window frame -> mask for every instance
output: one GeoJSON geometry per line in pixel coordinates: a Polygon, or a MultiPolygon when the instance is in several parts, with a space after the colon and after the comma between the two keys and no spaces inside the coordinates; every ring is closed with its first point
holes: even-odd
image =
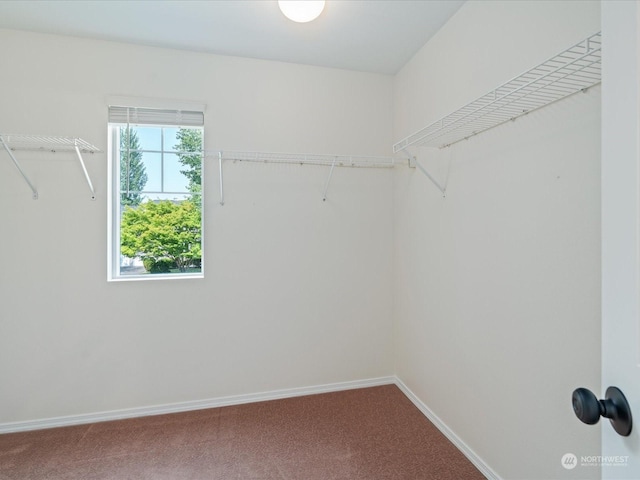
{"type": "MultiPolygon", "coordinates": [[[[107,278],[108,282],[192,279],[204,278],[205,268],[205,245],[204,182],[205,171],[204,160],[204,125],[184,125],[169,123],[123,123],[108,121],[108,154],[108,189],[107,202],[108,206],[107,245],[107,278]],[[119,128],[128,126],[132,127],[136,126],[148,128],[189,128],[200,129],[202,133],[201,166],[200,191],[200,239],[201,259],[199,272],[150,273],[123,275],[120,270],[121,243],[121,214],[120,139],[119,128]]],[[[176,150],[168,149],[162,144],[162,154],[177,154],[176,150]]],[[[165,187],[161,184],[161,189],[165,187]]]]}

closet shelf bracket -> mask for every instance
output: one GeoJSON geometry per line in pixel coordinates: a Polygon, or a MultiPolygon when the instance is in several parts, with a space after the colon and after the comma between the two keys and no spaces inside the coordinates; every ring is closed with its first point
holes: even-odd
{"type": "Polygon", "coordinates": [[[219,175],[220,197],[220,202],[219,202],[221,206],[224,206],[224,194],[223,173],[223,154],[221,150],[219,153],[218,151],[219,171],[219,175]]]}
{"type": "Polygon", "coordinates": [[[24,179],[32,190],[34,199],[38,199],[38,192],[26,175],[13,153],[18,150],[29,151],[54,152],[74,152],[78,159],[91,193],[91,199],[96,200],[95,190],[85,164],[82,153],[92,153],[101,152],[98,148],[79,138],[17,134],[0,134],[0,141],[24,179]]]}
{"type": "Polygon", "coordinates": [[[91,199],[96,201],[95,191],[82,156],[81,152],[78,145],[77,138],[74,141],[74,149],[81,166],[86,180],[91,193],[91,199]]]}
{"type": "Polygon", "coordinates": [[[446,186],[441,185],[429,172],[423,165],[419,163],[416,156],[409,152],[406,147],[399,150],[404,153],[408,157],[409,167],[417,167],[432,183],[442,194],[443,197],[446,197],[446,186]]]}
{"type": "Polygon", "coordinates": [[[5,141],[4,136],[0,134],[0,142],[8,154],[21,175],[31,190],[32,192],[32,198],[36,201],[38,198],[38,193],[36,189],[22,168],[20,164],[16,158],[10,148],[5,141]]]}
{"type": "Polygon", "coordinates": [[[329,184],[337,161],[337,157],[335,157],[331,165],[331,166],[326,183],[324,190],[323,197],[323,202],[326,201],[329,184]]]}

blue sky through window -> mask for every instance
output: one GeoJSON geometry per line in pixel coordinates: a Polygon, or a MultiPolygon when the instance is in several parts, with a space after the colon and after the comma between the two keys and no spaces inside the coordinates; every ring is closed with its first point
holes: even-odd
{"type": "Polygon", "coordinates": [[[180,142],[176,137],[180,129],[176,127],[146,126],[136,126],[132,125],[131,129],[137,133],[139,148],[142,152],[142,161],[145,166],[145,171],[147,175],[147,182],[142,192],[150,192],[142,197],[152,200],[182,200],[191,196],[188,189],[189,179],[180,171],[187,169],[180,162],[179,156],[175,153],[180,142]]]}

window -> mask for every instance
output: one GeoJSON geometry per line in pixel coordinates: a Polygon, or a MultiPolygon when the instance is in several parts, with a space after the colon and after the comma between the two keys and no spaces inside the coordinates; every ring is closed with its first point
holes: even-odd
{"type": "Polygon", "coordinates": [[[109,280],[191,277],[201,277],[203,273],[202,200],[203,112],[110,106],[109,111],[109,175],[110,185],[109,280]]]}

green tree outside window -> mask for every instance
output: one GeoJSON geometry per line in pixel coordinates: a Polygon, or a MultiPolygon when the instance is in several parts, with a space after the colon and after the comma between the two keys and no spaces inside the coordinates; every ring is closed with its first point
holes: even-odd
{"type": "Polygon", "coordinates": [[[140,204],[142,200],[140,192],[144,189],[148,179],[142,157],[142,152],[138,151],[140,149],[138,136],[136,131],[127,126],[120,128],[120,169],[121,203],[122,206],[136,206],[140,204]]]}

